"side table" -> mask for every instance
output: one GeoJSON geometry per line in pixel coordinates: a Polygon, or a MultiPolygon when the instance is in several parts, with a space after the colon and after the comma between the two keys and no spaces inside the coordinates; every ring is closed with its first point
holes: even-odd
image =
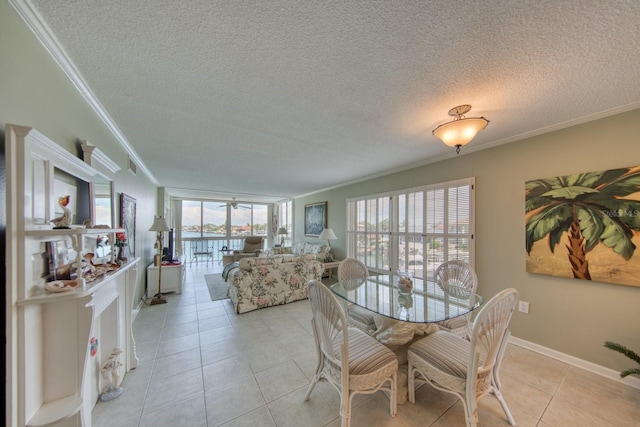
{"type": "MultiPolygon", "coordinates": [[[[182,287],[184,280],[185,272],[185,263],[182,259],[180,264],[162,264],[162,272],[161,291],[164,293],[175,292],[179,294],[182,293],[182,287]]],[[[151,298],[157,293],[158,287],[158,267],[152,263],[147,268],[147,297],[151,298]]]]}
{"type": "Polygon", "coordinates": [[[232,250],[225,250],[221,249],[220,251],[222,254],[222,265],[223,267],[233,262],[234,262],[234,251],[232,250]]]}
{"type": "Polygon", "coordinates": [[[341,261],[337,260],[329,262],[324,262],[323,265],[326,273],[328,270],[328,278],[332,278],[333,276],[333,270],[337,268],[341,261]]]}

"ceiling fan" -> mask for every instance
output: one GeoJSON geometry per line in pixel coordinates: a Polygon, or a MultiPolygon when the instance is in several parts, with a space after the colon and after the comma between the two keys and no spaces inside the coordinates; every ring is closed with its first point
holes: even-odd
{"type": "Polygon", "coordinates": [[[249,206],[244,206],[235,201],[235,199],[237,198],[233,197],[231,202],[225,203],[227,204],[219,205],[220,206],[224,206],[229,205],[235,210],[239,208],[246,209],[251,209],[251,207],[249,206]]]}

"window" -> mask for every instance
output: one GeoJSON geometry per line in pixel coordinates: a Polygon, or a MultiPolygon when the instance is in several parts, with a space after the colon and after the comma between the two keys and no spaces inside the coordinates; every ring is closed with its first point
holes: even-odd
{"type": "Polygon", "coordinates": [[[220,203],[196,201],[192,200],[184,200],[182,203],[182,239],[199,238],[222,237],[226,236],[226,207],[220,205],[220,203]]]}
{"type": "Polygon", "coordinates": [[[248,203],[238,204],[235,208],[226,202],[221,202],[190,200],[182,200],[182,239],[203,238],[222,238],[253,235],[267,235],[268,219],[268,206],[248,203]]]}
{"type": "Polygon", "coordinates": [[[230,212],[231,236],[243,236],[254,235],[267,236],[267,205],[242,204],[237,206],[236,208],[230,207],[230,212]]]}
{"type": "Polygon", "coordinates": [[[438,184],[381,195],[369,196],[347,200],[347,254],[364,262],[372,271],[387,272],[400,268],[411,271],[416,277],[432,279],[435,270],[442,262],[453,259],[463,260],[473,265],[473,208],[474,178],[438,184]]]}
{"type": "MultiPolygon", "coordinates": [[[[291,237],[293,232],[292,227],[293,219],[292,200],[287,201],[281,202],[276,205],[278,212],[277,216],[278,220],[278,228],[282,227],[287,230],[287,234],[285,237],[285,246],[291,246],[291,237]]],[[[279,244],[281,236],[276,236],[279,244]]]]}

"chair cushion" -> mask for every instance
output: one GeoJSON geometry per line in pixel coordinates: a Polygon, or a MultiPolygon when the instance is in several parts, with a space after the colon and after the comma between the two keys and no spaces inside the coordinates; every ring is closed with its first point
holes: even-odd
{"type": "Polygon", "coordinates": [[[321,243],[301,242],[292,242],[291,253],[298,255],[308,254],[313,255],[314,259],[315,259],[321,262],[328,262],[333,259],[333,255],[330,247],[326,245],[321,243]]]}
{"type": "Polygon", "coordinates": [[[438,331],[430,335],[417,341],[411,345],[408,351],[408,358],[415,366],[420,366],[423,361],[443,372],[449,375],[462,379],[466,378],[468,362],[471,349],[470,342],[459,337],[454,334],[444,331],[438,331]]]}
{"type": "Polygon", "coordinates": [[[468,326],[468,320],[467,316],[463,315],[464,316],[460,316],[449,319],[438,323],[438,325],[442,326],[448,329],[453,329],[462,328],[468,326]]]}
{"type": "Polygon", "coordinates": [[[274,257],[268,257],[262,258],[254,257],[240,258],[239,265],[240,268],[246,271],[251,271],[253,267],[272,266],[277,264],[281,264],[283,262],[282,258],[274,257]]]}
{"type": "Polygon", "coordinates": [[[296,255],[299,255],[303,253],[306,242],[293,242],[292,249],[292,253],[296,255]]]}
{"type": "Polygon", "coordinates": [[[372,312],[368,310],[353,304],[348,306],[348,318],[369,329],[376,330],[375,320],[374,316],[372,312]]]}
{"type": "Polygon", "coordinates": [[[275,254],[279,255],[284,254],[292,254],[292,248],[290,247],[276,247],[272,249],[274,255],[275,254]]]}
{"type": "Polygon", "coordinates": [[[244,247],[242,252],[245,253],[252,253],[261,250],[263,246],[263,242],[257,243],[251,243],[245,242],[244,247]]]}
{"type": "MultiPolygon", "coordinates": [[[[358,329],[349,327],[349,361],[350,375],[354,376],[359,375],[367,375],[394,364],[397,370],[398,363],[396,355],[388,348],[367,334],[358,329]]],[[[342,340],[342,334],[338,334],[334,342],[334,350],[339,356],[342,340]]]]}

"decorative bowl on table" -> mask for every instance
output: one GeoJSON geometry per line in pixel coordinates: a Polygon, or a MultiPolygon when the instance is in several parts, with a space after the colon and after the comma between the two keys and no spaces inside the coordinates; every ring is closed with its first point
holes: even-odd
{"type": "Polygon", "coordinates": [[[396,274],[398,277],[398,287],[400,292],[407,293],[411,293],[413,288],[412,273],[408,271],[402,270],[396,270],[396,274]]]}

